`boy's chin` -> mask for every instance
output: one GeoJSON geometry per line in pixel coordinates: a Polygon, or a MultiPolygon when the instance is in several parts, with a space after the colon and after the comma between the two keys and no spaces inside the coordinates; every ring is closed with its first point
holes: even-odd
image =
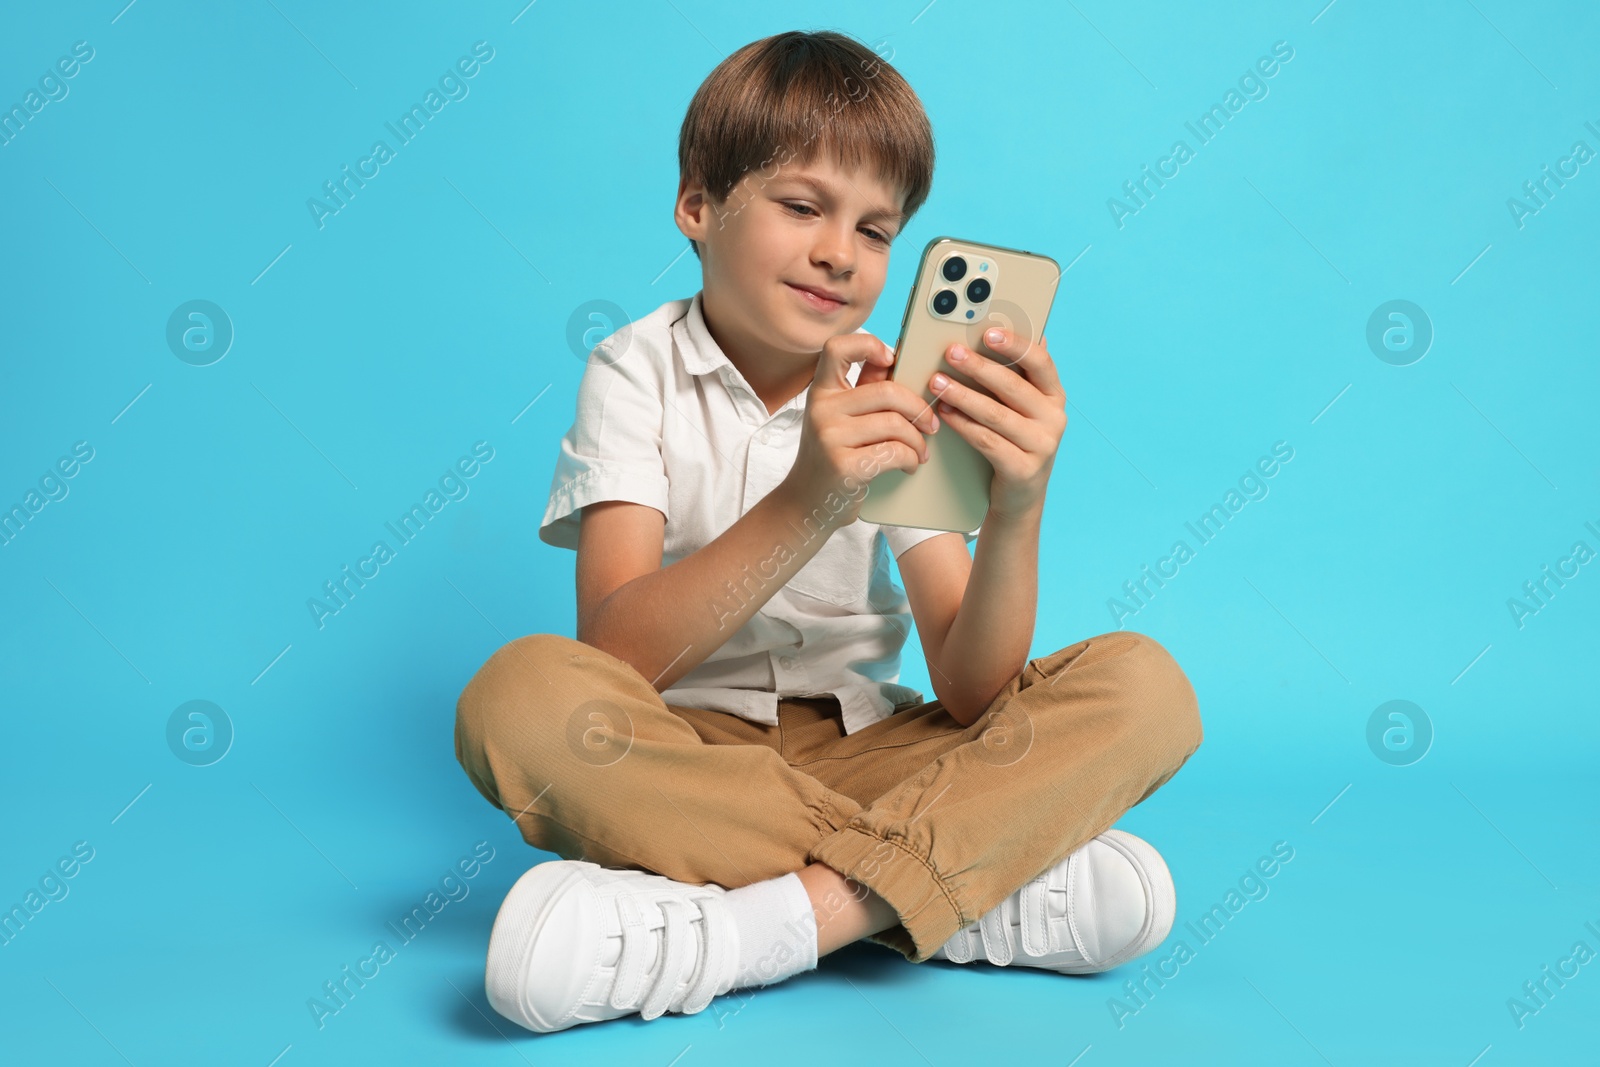
{"type": "Polygon", "coordinates": [[[779,343],[787,350],[813,357],[820,355],[827,341],[836,336],[854,331],[854,327],[848,328],[842,323],[837,326],[820,325],[813,323],[806,328],[791,332],[779,343]]]}
{"type": "Polygon", "coordinates": [[[862,324],[858,321],[860,308],[852,306],[850,315],[840,315],[830,320],[809,316],[802,312],[788,316],[779,330],[806,351],[819,350],[824,342],[834,336],[854,332],[862,324]]]}

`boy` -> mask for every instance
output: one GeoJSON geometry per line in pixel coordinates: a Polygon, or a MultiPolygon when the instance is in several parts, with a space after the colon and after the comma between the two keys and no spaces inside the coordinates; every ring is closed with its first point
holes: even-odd
{"type": "Polygon", "coordinates": [[[577,552],[578,639],[535,633],[500,648],[467,685],[458,704],[456,754],[479,792],[512,817],[527,842],[564,858],[536,865],[512,886],[490,934],[485,987],[496,1011],[539,1032],[633,1014],[694,1013],[730,989],[771,983],[815,967],[819,956],[866,936],[910,958],[1031,966],[1069,974],[1101,972],[1151,950],[1167,936],[1177,907],[1168,868],[1147,842],[1108,827],[1172,776],[1203,739],[1194,691],[1165,648],[1139,633],[1106,633],[1030,661],[1044,492],[1066,421],[1064,392],[1045,344],[986,337],[989,355],[953,347],[947,355],[998,397],[935,380],[937,411],[924,404],[912,383],[887,380],[893,351],[860,328],[881,293],[892,240],[928,196],[934,156],[931,128],[911,87],[863,45],[838,33],[785,33],[749,44],[723,61],[694,95],[682,128],[676,221],[702,263],[703,287],[620,330],[590,353],[539,536],[577,552]],[[917,470],[932,432],[958,432],[994,464],[989,507],[981,527],[966,535],[869,524],[856,518],[869,481],[883,469],[917,470]],[[897,684],[900,648],[914,618],[938,699],[897,684]],[[890,578],[890,549],[906,587],[890,578]]]}

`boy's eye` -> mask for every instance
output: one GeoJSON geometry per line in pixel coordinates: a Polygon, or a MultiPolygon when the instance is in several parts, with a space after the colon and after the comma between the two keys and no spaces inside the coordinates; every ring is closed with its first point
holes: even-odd
{"type": "MultiPolygon", "coordinates": [[[[794,212],[815,212],[809,205],[789,202],[783,202],[783,206],[794,212]]],[[[870,227],[864,229],[871,239],[885,243],[889,242],[889,237],[881,232],[870,227]]]]}

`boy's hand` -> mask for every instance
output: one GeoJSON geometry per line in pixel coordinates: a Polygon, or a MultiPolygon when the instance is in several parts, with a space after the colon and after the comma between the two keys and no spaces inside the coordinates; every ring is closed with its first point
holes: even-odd
{"type": "Polygon", "coordinates": [[[939,416],[989,461],[995,471],[990,486],[989,515],[1005,518],[1019,517],[1041,507],[1058,446],[1067,424],[1066,397],[1043,336],[1033,345],[998,327],[987,332],[983,343],[1000,358],[993,359],[954,343],[946,353],[947,364],[994,394],[992,398],[969,386],[936,374],[930,383],[939,416]],[[951,359],[962,351],[966,358],[951,359]]]}
{"type": "Polygon", "coordinates": [[[869,482],[885,469],[899,469],[913,474],[929,456],[923,434],[936,432],[940,421],[928,404],[901,383],[886,379],[894,360],[893,351],[869,333],[835,335],[824,344],[806,403],[800,441],[794,465],[778,489],[811,507],[821,505],[833,493],[847,499],[840,526],[855,521],[869,482]],[[865,362],[853,388],[846,375],[850,363],[865,362]]]}

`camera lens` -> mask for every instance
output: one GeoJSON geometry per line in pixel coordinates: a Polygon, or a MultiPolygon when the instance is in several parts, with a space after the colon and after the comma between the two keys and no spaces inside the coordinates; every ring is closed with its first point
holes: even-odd
{"type": "Polygon", "coordinates": [[[938,292],[933,299],[933,306],[940,315],[948,314],[955,309],[958,303],[958,297],[953,290],[946,289],[938,292]]]}
{"type": "Polygon", "coordinates": [[[965,259],[960,256],[953,256],[944,262],[942,272],[946,280],[954,282],[965,276],[967,266],[965,259]]]}
{"type": "Polygon", "coordinates": [[[991,286],[987,279],[979,277],[972,280],[968,285],[966,291],[967,297],[970,302],[976,304],[984,302],[990,294],[991,286]]]}

